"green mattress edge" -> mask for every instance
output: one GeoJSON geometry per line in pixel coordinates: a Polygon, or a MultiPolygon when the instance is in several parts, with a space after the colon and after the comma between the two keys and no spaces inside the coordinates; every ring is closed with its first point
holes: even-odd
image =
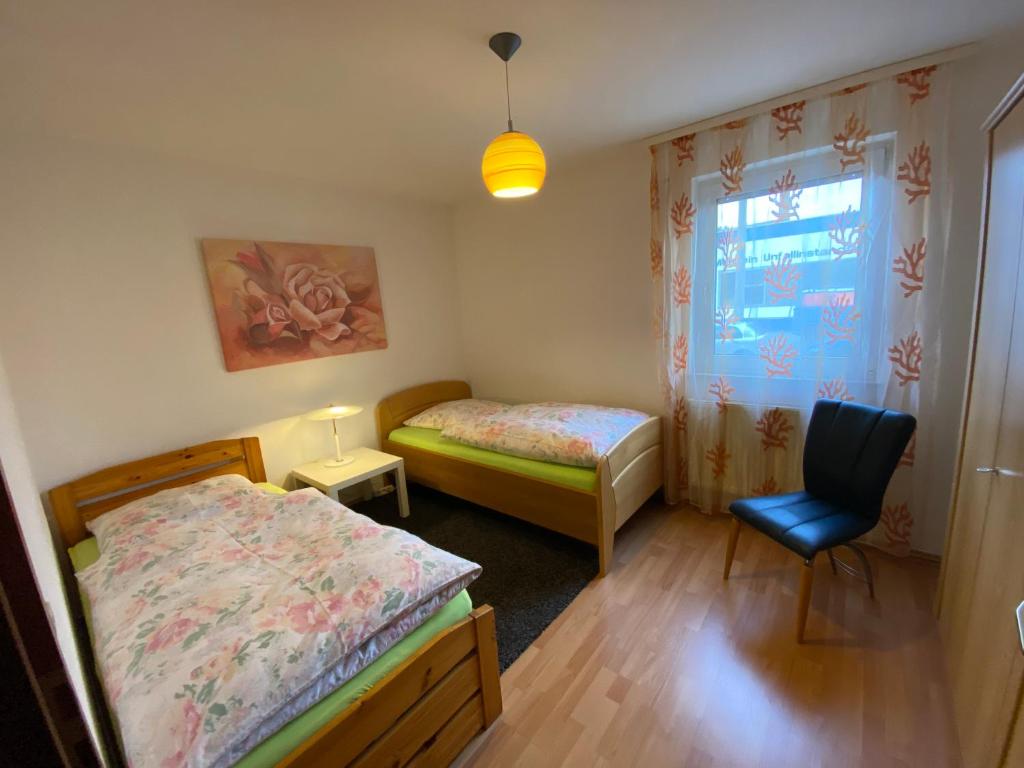
{"type": "MultiPolygon", "coordinates": [[[[235,768],[269,768],[278,764],[292,751],[392,671],[403,663],[436,636],[469,615],[473,606],[467,590],[463,590],[438,611],[347,682],[285,725],[235,764],[235,768]]],[[[70,548],[68,552],[75,572],[82,570],[97,560],[100,554],[96,538],[90,537],[70,548]]],[[[92,639],[91,610],[84,592],[80,591],[86,624],[92,639]]],[[[286,493],[284,489],[267,483],[258,485],[269,492],[286,493]]]]}
{"type": "Polygon", "coordinates": [[[596,489],[596,470],[592,468],[564,465],[500,453],[467,445],[441,436],[440,430],[417,427],[402,426],[389,433],[388,439],[394,442],[429,451],[450,456],[543,480],[576,489],[592,492],[596,489]]]}

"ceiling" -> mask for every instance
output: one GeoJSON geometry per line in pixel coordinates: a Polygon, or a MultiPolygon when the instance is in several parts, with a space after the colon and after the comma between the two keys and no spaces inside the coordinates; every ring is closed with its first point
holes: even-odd
{"type": "Polygon", "coordinates": [[[549,184],[561,166],[599,147],[637,139],[803,87],[949,46],[980,39],[1024,21],[1024,4],[1017,0],[633,0],[377,0],[174,0],[0,0],[0,93],[4,106],[4,129],[123,145],[356,188],[449,202],[483,192],[478,161],[488,141],[505,128],[502,63],[486,48],[491,33],[510,29],[525,39],[510,68],[515,125],[539,139],[549,159],[549,184]]]}

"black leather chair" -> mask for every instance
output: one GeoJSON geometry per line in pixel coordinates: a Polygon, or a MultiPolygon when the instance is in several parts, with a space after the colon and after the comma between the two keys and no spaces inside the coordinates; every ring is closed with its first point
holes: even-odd
{"type": "Polygon", "coordinates": [[[821,550],[827,551],[835,574],[837,562],[846,571],[864,578],[873,597],[873,576],[863,551],[851,542],[877,525],[886,488],[916,427],[916,419],[909,414],[847,402],[820,399],[814,406],[806,438],[803,460],[804,491],[773,496],[749,498],[735,501],[729,506],[734,518],[727,549],[723,578],[728,579],[742,523],[760,531],[794,552],[803,559],[797,620],[797,641],[802,643],[811,593],[814,559],[821,550]],[[832,549],[839,546],[848,547],[856,554],[864,570],[863,575],[833,556],[832,549]]]}

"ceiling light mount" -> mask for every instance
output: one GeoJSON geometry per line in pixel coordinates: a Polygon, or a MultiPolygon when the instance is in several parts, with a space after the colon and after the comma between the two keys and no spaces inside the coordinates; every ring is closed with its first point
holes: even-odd
{"type": "Polygon", "coordinates": [[[519,48],[522,42],[521,38],[518,34],[510,32],[501,32],[492,36],[489,41],[489,47],[497,56],[507,63],[519,48]]]}

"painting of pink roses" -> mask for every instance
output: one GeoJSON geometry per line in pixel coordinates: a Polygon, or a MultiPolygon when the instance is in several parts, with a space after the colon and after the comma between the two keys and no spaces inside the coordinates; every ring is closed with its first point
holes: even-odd
{"type": "Polygon", "coordinates": [[[217,239],[203,239],[202,245],[226,367],[233,371],[388,347],[375,256],[371,247],[326,245],[217,239]]]}

